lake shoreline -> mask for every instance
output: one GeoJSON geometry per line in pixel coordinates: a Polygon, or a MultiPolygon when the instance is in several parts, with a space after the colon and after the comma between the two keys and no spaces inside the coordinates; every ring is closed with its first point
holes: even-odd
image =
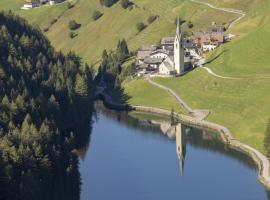
{"type": "MultiPolygon", "coordinates": [[[[176,113],[175,115],[178,120],[183,123],[189,125],[200,128],[205,128],[219,133],[224,143],[228,144],[232,148],[241,152],[251,157],[256,164],[258,168],[258,178],[262,185],[264,185],[268,189],[270,189],[270,177],[269,173],[270,163],[267,157],[260,152],[254,148],[239,141],[234,138],[229,130],[225,127],[215,123],[204,120],[199,120],[196,118],[182,114],[176,113]]],[[[163,109],[152,107],[145,106],[129,105],[125,105],[113,102],[112,98],[108,95],[104,93],[100,93],[99,97],[103,102],[104,105],[110,109],[121,111],[133,111],[149,113],[161,115],[169,117],[171,116],[171,111],[163,109]]]]}

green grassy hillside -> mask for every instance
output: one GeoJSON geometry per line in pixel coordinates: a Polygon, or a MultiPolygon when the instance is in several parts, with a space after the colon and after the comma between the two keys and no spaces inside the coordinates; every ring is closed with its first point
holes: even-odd
{"type": "Polygon", "coordinates": [[[67,10],[68,10],[67,6],[67,2],[62,3],[54,6],[43,6],[39,8],[28,10],[22,10],[21,7],[23,6],[24,0],[1,0],[0,3],[0,10],[10,10],[15,13],[23,17],[29,21],[31,23],[38,26],[42,29],[43,29],[48,26],[53,19],[57,19],[60,16],[67,10]]]}
{"type": "Polygon", "coordinates": [[[221,124],[229,128],[237,139],[253,146],[262,151],[264,150],[263,145],[263,141],[267,122],[270,116],[270,84],[270,79],[264,79],[258,80],[250,78],[251,79],[237,80],[225,79],[217,78],[209,74],[202,69],[198,69],[182,77],[166,79],[159,78],[155,79],[158,82],[171,88],[184,98],[183,99],[189,103],[192,108],[199,109],[209,109],[211,113],[208,118],[208,120],[221,124]]]}
{"type": "Polygon", "coordinates": [[[137,94],[132,96],[126,95],[131,98],[127,98],[127,103],[134,105],[140,105],[154,107],[158,107],[164,109],[170,110],[173,109],[177,112],[185,113],[185,112],[179,105],[175,98],[171,96],[165,91],[157,87],[153,86],[142,79],[135,79],[133,80],[124,82],[124,85],[125,89],[124,94],[137,94]],[[152,91],[147,94],[145,94],[145,91],[152,91]]]}
{"type": "MultiPolygon", "coordinates": [[[[135,5],[132,10],[126,10],[121,7],[119,3],[109,8],[101,7],[98,0],[80,0],[76,7],[71,10],[67,11],[52,28],[47,34],[47,35],[57,49],[64,51],[74,50],[88,62],[94,62],[99,60],[101,53],[104,48],[111,49],[115,47],[118,40],[123,37],[126,38],[131,49],[134,50],[145,44],[158,43],[162,37],[167,36],[174,35],[175,29],[174,21],[177,16],[180,16],[185,19],[194,22],[194,30],[198,30],[201,28],[211,24],[213,20],[210,16],[215,16],[214,20],[219,24],[228,22],[235,18],[236,14],[220,13],[219,11],[213,10],[201,5],[194,4],[187,0],[169,0],[165,1],[147,0],[134,0],[135,5]],[[73,19],[82,25],[80,29],[77,32],[78,36],[73,39],[69,38],[68,22],[73,19]],[[159,15],[160,17],[139,34],[136,28],[136,24],[139,22],[147,23],[147,18],[151,15],[159,15]],[[94,10],[100,10],[104,15],[97,21],[92,20],[91,16],[94,10]]],[[[188,29],[185,25],[183,29],[188,29]]]]}
{"type": "Polygon", "coordinates": [[[263,77],[267,76],[270,77],[270,58],[269,54],[270,50],[270,42],[269,38],[270,34],[270,22],[269,24],[270,15],[266,15],[264,19],[266,22],[261,25],[250,33],[246,35],[242,38],[233,42],[227,44],[223,46],[209,56],[208,60],[218,57],[207,66],[211,67],[216,72],[221,74],[243,76],[250,76],[263,77]]]}
{"type": "MultiPolygon", "coordinates": [[[[236,138],[258,149],[263,152],[265,152],[263,139],[266,129],[267,122],[270,117],[270,58],[269,54],[270,50],[270,28],[269,1],[253,1],[249,4],[245,5],[244,1],[237,1],[227,0],[219,1],[209,0],[209,2],[225,7],[230,7],[241,8],[247,12],[247,16],[231,30],[238,35],[233,41],[222,46],[208,55],[207,58],[209,62],[206,66],[210,68],[218,74],[228,76],[241,77],[241,79],[223,79],[212,76],[202,69],[197,69],[182,77],[166,79],[156,78],[156,81],[171,88],[176,92],[195,109],[209,109],[211,113],[208,118],[208,120],[221,124],[229,128],[236,138]]],[[[126,90],[129,96],[137,96],[132,91],[126,90]]],[[[148,90],[143,92],[148,95],[148,90]]]]}

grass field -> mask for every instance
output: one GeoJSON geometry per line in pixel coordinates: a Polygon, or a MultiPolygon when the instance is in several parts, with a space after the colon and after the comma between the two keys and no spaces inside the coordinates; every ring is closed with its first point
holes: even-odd
{"type": "Polygon", "coordinates": [[[268,15],[263,19],[268,22],[261,24],[261,26],[250,33],[246,35],[240,39],[224,45],[216,51],[209,56],[208,60],[212,59],[218,55],[221,54],[220,56],[208,65],[211,68],[216,72],[220,74],[229,75],[235,75],[243,77],[248,76],[264,77],[266,76],[270,77],[270,59],[269,55],[270,49],[270,42],[269,38],[270,34],[270,24],[268,21],[270,20],[270,15],[268,15]]]}
{"type": "Polygon", "coordinates": [[[270,84],[270,79],[254,80],[255,79],[235,80],[227,80],[213,77],[200,68],[182,77],[166,79],[158,78],[154,80],[171,88],[180,95],[183,99],[189,103],[192,108],[199,109],[209,109],[211,113],[208,118],[208,120],[221,124],[229,128],[235,137],[241,141],[255,147],[264,153],[263,142],[267,122],[270,116],[270,84]]]}
{"type": "Polygon", "coordinates": [[[33,24],[40,27],[42,29],[43,29],[48,26],[53,19],[56,19],[68,9],[67,7],[67,3],[65,2],[57,5],[51,6],[44,5],[44,6],[37,8],[29,10],[22,10],[21,8],[23,5],[24,0],[1,0],[0,3],[0,10],[10,10],[15,13],[23,17],[33,24]]]}
{"type": "Polygon", "coordinates": [[[128,97],[130,93],[132,98],[127,98],[127,103],[134,105],[140,105],[145,106],[156,107],[165,109],[169,110],[173,109],[177,112],[185,113],[185,111],[181,108],[176,100],[165,91],[150,84],[145,81],[146,80],[140,79],[133,79],[133,80],[125,82],[124,83],[124,88],[125,88],[124,92],[128,97]],[[146,95],[145,91],[149,91],[146,95]]]}
{"type": "MultiPolygon", "coordinates": [[[[183,17],[186,21],[191,20],[194,24],[193,30],[198,30],[211,24],[214,19],[218,24],[227,23],[237,17],[235,15],[216,11],[203,6],[194,4],[186,0],[169,0],[165,1],[145,0],[136,0],[133,2],[137,5],[131,10],[126,10],[121,7],[119,3],[109,8],[100,7],[99,0],[80,0],[74,8],[66,11],[62,17],[58,21],[46,34],[54,46],[59,50],[66,52],[73,50],[83,58],[86,62],[94,63],[99,60],[101,54],[104,49],[113,49],[120,38],[126,38],[131,49],[134,50],[145,44],[158,43],[162,37],[167,36],[174,35],[175,29],[174,21],[177,16],[183,17]],[[147,18],[151,15],[159,15],[160,17],[139,34],[135,26],[139,22],[143,22],[147,24],[147,18]],[[82,25],[76,32],[79,35],[73,39],[69,39],[69,33],[68,24],[70,20],[75,20],[82,25]],[[99,20],[95,21],[91,18],[94,10],[99,10],[104,14],[99,20]]],[[[32,12],[36,12],[36,16],[41,16],[37,8],[35,11],[28,11],[30,16],[22,15],[27,17],[31,21],[32,12]]],[[[53,14],[51,19],[58,15],[53,14]]],[[[182,27],[187,30],[186,24],[182,27]]],[[[0,4],[0,10],[4,6],[0,4]]],[[[20,14],[22,11],[14,11],[20,14]]],[[[47,20],[41,24],[47,24],[47,20]]],[[[45,7],[39,10],[45,10],[45,7]]],[[[32,18],[32,22],[36,21],[32,18]]]]}

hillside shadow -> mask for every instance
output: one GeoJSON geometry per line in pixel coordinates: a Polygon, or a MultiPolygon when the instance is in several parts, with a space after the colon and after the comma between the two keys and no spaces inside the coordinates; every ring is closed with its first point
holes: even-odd
{"type": "Polygon", "coordinates": [[[119,89],[114,89],[110,91],[106,91],[108,95],[109,94],[110,95],[115,103],[123,104],[124,105],[128,105],[128,102],[130,98],[131,100],[131,96],[130,96],[126,93],[125,92],[123,88],[117,88],[119,89]]]}

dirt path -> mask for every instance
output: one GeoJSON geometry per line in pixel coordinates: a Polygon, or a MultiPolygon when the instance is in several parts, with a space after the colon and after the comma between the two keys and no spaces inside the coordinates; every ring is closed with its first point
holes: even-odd
{"type": "Polygon", "coordinates": [[[235,77],[231,77],[219,75],[213,72],[210,68],[206,67],[202,67],[204,66],[200,67],[201,68],[208,72],[209,74],[214,76],[218,78],[227,79],[243,79],[241,78],[235,77]]]}
{"type": "Polygon", "coordinates": [[[234,25],[244,17],[245,17],[246,13],[244,11],[231,8],[225,8],[217,7],[212,4],[209,3],[196,0],[189,0],[192,2],[199,4],[205,5],[209,7],[210,8],[218,10],[225,12],[236,14],[240,15],[239,17],[234,20],[229,24],[228,29],[232,28],[234,25]]]}
{"type": "Polygon", "coordinates": [[[195,118],[198,120],[202,120],[206,118],[209,113],[208,111],[204,110],[195,110],[190,107],[182,98],[171,89],[170,88],[153,81],[154,80],[151,80],[149,76],[146,76],[145,79],[147,82],[164,90],[165,90],[173,96],[183,109],[184,109],[189,113],[195,118]]]}

